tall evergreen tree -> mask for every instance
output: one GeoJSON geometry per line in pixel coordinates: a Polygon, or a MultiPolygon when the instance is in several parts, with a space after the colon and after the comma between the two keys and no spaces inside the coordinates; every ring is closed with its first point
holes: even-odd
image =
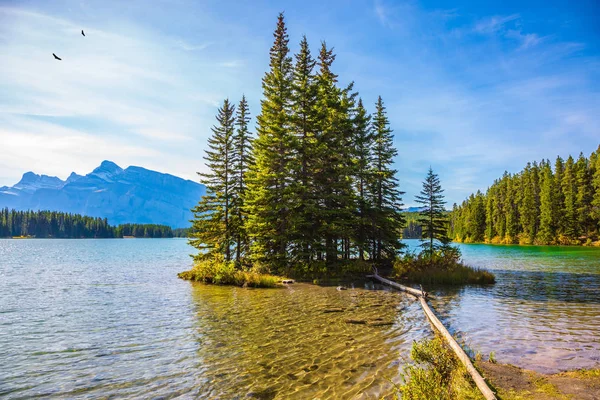
{"type": "Polygon", "coordinates": [[[292,133],[295,137],[294,146],[294,157],[291,168],[294,178],[291,184],[292,207],[290,219],[292,223],[291,230],[291,256],[293,260],[302,261],[308,264],[315,258],[316,251],[320,248],[320,243],[315,222],[318,211],[318,207],[315,190],[315,161],[317,129],[317,101],[318,89],[314,70],[316,63],[311,54],[305,35],[300,42],[300,51],[295,56],[295,63],[293,73],[291,111],[292,109],[291,124],[292,133]]]}
{"type": "Polygon", "coordinates": [[[346,235],[351,225],[351,220],[354,210],[352,187],[350,182],[349,135],[351,121],[349,113],[352,107],[350,100],[346,93],[337,86],[337,75],[332,71],[331,67],[335,59],[332,49],[328,49],[324,41],[319,52],[318,63],[319,70],[317,75],[318,95],[317,107],[318,111],[317,160],[315,182],[320,209],[317,225],[319,233],[324,239],[324,247],[327,263],[331,265],[338,260],[338,241],[346,235]]]}
{"type": "Polygon", "coordinates": [[[593,167],[592,174],[592,185],[594,189],[594,193],[592,201],[592,210],[591,212],[593,220],[595,221],[596,231],[600,235],[600,144],[596,151],[590,159],[590,163],[593,167]]]}
{"type": "Polygon", "coordinates": [[[247,174],[250,167],[253,163],[253,158],[251,153],[252,143],[251,135],[248,128],[250,117],[249,107],[245,96],[243,96],[237,108],[235,120],[236,131],[233,137],[232,165],[232,172],[235,182],[232,188],[232,216],[233,228],[235,239],[235,261],[239,265],[243,256],[248,254],[249,250],[249,239],[246,230],[246,224],[247,214],[245,210],[244,201],[246,195],[247,185],[247,174]]]}
{"type": "Polygon", "coordinates": [[[374,138],[370,124],[371,118],[364,107],[361,99],[359,98],[355,115],[353,120],[354,128],[354,141],[353,145],[355,158],[355,173],[354,180],[356,188],[357,198],[357,214],[356,223],[354,231],[354,240],[357,244],[359,257],[362,261],[369,246],[369,242],[373,240],[373,236],[371,220],[373,216],[373,206],[370,183],[373,179],[373,161],[372,150],[374,147],[374,138]]]}
{"type": "Polygon", "coordinates": [[[544,244],[549,244],[555,239],[557,227],[556,224],[557,215],[555,193],[556,195],[556,186],[554,181],[554,177],[549,161],[542,164],[542,171],[540,202],[540,229],[538,235],[539,241],[544,244]]]}
{"type": "Polygon", "coordinates": [[[189,241],[190,245],[201,251],[194,258],[198,260],[217,254],[222,254],[227,262],[231,260],[231,249],[234,238],[234,226],[232,222],[233,188],[236,182],[233,163],[235,122],[235,107],[226,99],[218,111],[216,118],[218,123],[212,128],[213,135],[209,139],[205,158],[209,173],[199,173],[202,182],[206,187],[206,193],[196,207],[192,209],[194,214],[193,227],[194,233],[189,241]]]}
{"type": "Polygon", "coordinates": [[[447,235],[447,228],[448,220],[444,213],[444,208],[445,204],[443,192],[438,175],[433,173],[431,166],[424,181],[420,195],[415,196],[415,201],[424,207],[420,213],[419,223],[422,225],[422,246],[427,254],[432,257],[435,250],[441,245],[447,244],[450,240],[447,235]]]}
{"type": "Polygon", "coordinates": [[[400,241],[402,229],[405,223],[404,216],[400,211],[403,205],[401,195],[405,194],[399,190],[396,175],[397,171],[392,168],[393,159],[398,154],[393,144],[393,137],[382,98],[379,96],[376,105],[376,110],[373,116],[372,128],[374,137],[373,164],[373,170],[371,186],[371,190],[373,197],[373,218],[374,236],[372,252],[376,261],[392,258],[402,246],[400,241]]]}
{"type": "Polygon", "coordinates": [[[581,153],[575,165],[575,183],[577,192],[575,201],[576,211],[576,217],[577,223],[583,235],[588,236],[592,227],[592,211],[593,191],[592,178],[588,159],[581,153]]]}
{"type": "Polygon", "coordinates": [[[576,199],[577,195],[575,183],[576,182],[575,171],[575,164],[574,159],[570,156],[565,163],[565,167],[561,184],[561,188],[564,199],[564,207],[562,212],[564,223],[564,234],[570,239],[576,239],[579,235],[579,229],[577,221],[577,212],[576,199]]]}
{"type": "Polygon", "coordinates": [[[292,60],[289,55],[288,36],[282,12],[278,18],[277,28],[274,33],[274,42],[270,52],[270,70],[265,74],[262,85],[264,97],[261,103],[261,112],[258,116],[257,136],[253,144],[254,163],[248,174],[248,188],[246,192],[245,206],[248,212],[247,228],[251,241],[251,252],[254,260],[269,266],[275,271],[283,271],[288,265],[288,247],[290,239],[289,217],[291,204],[290,185],[292,179],[291,165],[294,136],[291,131],[290,107],[292,96],[292,60]]]}

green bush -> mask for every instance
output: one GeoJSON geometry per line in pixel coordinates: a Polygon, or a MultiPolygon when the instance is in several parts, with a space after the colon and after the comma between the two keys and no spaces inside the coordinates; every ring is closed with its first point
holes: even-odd
{"type": "Polygon", "coordinates": [[[411,253],[406,254],[395,261],[393,267],[393,275],[397,278],[404,278],[412,282],[423,284],[440,284],[444,285],[466,284],[490,284],[495,283],[495,276],[488,271],[468,266],[460,261],[461,255],[460,250],[456,247],[447,245],[441,247],[433,252],[430,257],[429,252],[423,252],[419,254],[411,253]]]}
{"type": "Polygon", "coordinates": [[[197,261],[191,270],[179,273],[178,277],[182,279],[194,281],[214,284],[269,288],[281,286],[280,282],[282,278],[264,273],[260,273],[254,270],[245,270],[236,268],[235,263],[231,261],[229,262],[224,261],[222,255],[216,255],[212,257],[197,261]]]}
{"type": "Polygon", "coordinates": [[[464,366],[458,361],[453,353],[439,336],[433,339],[414,342],[411,351],[411,358],[415,361],[414,365],[407,366],[404,370],[404,384],[398,387],[403,400],[461,400],[482,399],[483,397],[473,384],[464,366]]]}

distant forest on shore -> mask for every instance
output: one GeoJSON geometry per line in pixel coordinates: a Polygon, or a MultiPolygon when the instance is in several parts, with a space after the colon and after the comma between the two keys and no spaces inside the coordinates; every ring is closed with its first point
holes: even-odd
{"type": "Polygon", "coordinates": [[[163,225],[151,224],[124,224],[116,226],[109,225],[106,218],[97,218],[75,214],[51,211],[19,211],[6,209],[0,210],[0,237],[23,237],[46,238],[118,238],[127,237],[150,238],[170,238],[174,236],[171,227],[163,225]]]}
{"type": "Polygon", "coordinates": [[[581,153],[576,161],[571,155],[566,161],[559,157],[554,161],[554,169],[549,160],[530,163],[521,171],[515,174],[505,173],[490,186],[485,194],[480,191],[471,195],[460,205],[455,204],[450,215],[449,235],[454,241],[470,243],[477,242],[513,244],[568,245],[591,244],[600,240],[600,147],[587,158],[581,153]]]}

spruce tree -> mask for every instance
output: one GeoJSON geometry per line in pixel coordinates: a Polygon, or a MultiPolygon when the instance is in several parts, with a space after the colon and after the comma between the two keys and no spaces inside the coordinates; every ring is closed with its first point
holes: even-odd
{"type": "Polygon", "coordinates": [[[597,150],[590,159],[590,163],[593,167],[592,174],[592,183],[594,191],[592,202],[592,209],[591,214],[593,219],[595,223],[596,234],[600,236],[600,145],[597,150]]]}
{"type": "Polygon", "coordinates": [[[358,248],[359,259],[363,260],[368,247],[369,242],[373,240],[372,226],[371,222],[373,215],[373,200],[369,184],[373,179],[373,161],[372,150],[374,146],[374,138],[370,124],[371,118],[364,107],[361,99],[359,99],[353,121],[354,127],[354,141],[353,145],[355,158],[355,173],[354,180],[357,196],[357,216],[354,231],[354,240],[358,248]]]}
{"type": "Polygon", "coordinates": [[[588,159],[581,153],[575,165],[575,183],[577,191],[575,200],[576,212],[576,220],[582,234],[588,236],[592,227],[591,224],[591,218],[592,212],[591,208],[593,197],[592,177],[590,171],[588,159]]]}
{"type": "Polygon", "coordinates": [[[292,60],[289,55],[288,36],[282,12],[278,18],[277,28],[274,33],[274,42],[270,52],[270,69],[263,78],[263,99],[261,103],[261,112],[258,116],[257,136],[253,144],[254,163],[248,174],[248,187],[246,193],[245,206],[248,213],[247,228],[251,241],[251,251],[254,261],[262,263],[276,272],[282,272],[288,265],[288,248],[290,237],[289,217],[291,204],[290,199],[291,165],[294,136],[291,131],[290,107],[292,95],[292,60]]]}
{"type": "Polygon", "coordinates": [[[248,126],[250,119],[249,107],[244,94],[237,108],[235,120],[236,130],[233,139],[232,164],[233,164],[232,171],[235,182],[232,188],[232,211],[233,227],[235,239],[235,259],[237,264],[240,265],[242,257],[248,254],[249,250],[249,239],[246,230],[246,224],[247,214],[245,210],[244,201],[246,196],[247,184],[247,174],[250,167],[253,163],[253,158],[251,153],[252,145],[252,141],[248,126]]]}
{"type": "Polygon", "coordinates": [[[522,200],[519,207],[520,223],[526,244],[532,244],[535,238],[536,232],[536,217],[538,213],[536,206],[536,193],[534,173],[532,165],[529,162],[520,177],[522,185],[522,200]]]}
{"type": "Polygon", "coordinates": [[[227,262],[231,260],[231,249],[234,238],[234,224],[232,223],[233,189],[236,177],[234,173],[233,155],[234,151],[235,107],[226,99],[219,109],[216,117],[218,124],[212,128],[213,135],[209,138],[205,158],[209,173],[198,173],[201,177],[201,183],[206,186],[206,193],[202,198],[197,206],[191,210],[194,214],[193,225],[194,234],[188,243],[201,251],[194,258],[198,260],[217,254],[222,254],[227,262]]]}
{"type": "Polygon", "coordinates": [[[540,227],[538,235],[539,241],[543,244],[549,244],[554,241],[556,234],[556,220],[557,216],[556,207],[556,201],[554,197],[556,192],[556,187],[553,174],[549,162],[542,163],[542,180],[540,199],[540,227]]]}
{"type": "Polygon", "coordinates": [[[379,96],[376,105],[376,110],[373,116],[372,128],[374,137],[373,162],[373,169],[371,185],[371,190],[373,198],[373,220],[374,236],[372,253],[375,260],[379,262],[385,259],[392,259],[402,247],[400,240],[402,229],[405,223],[404,216],[400,211],[403,205],[401,195],[405,193],[400,191],[396,175],[397,171],[392,168],[393,159],[397,155],[397,151],[393,144],[393,135],[381,96],[379,96]]]}
{"type": "Polygon", "coordinates": [[[579,228],[577,220],[577,212],[576,199],[577,195],[575,183],[576,182],[575,171],[575,163],[573,158],[570,155],[565,164],[565,167],[561,184],[561,188],[564,199],[564,207],[562,211],[564,226],[564,234],[569,239],[576,239],[579,235],[579,228]]]}
{"type": "Polygon", "coordinates": [[[291,129],[295,139],[294,144],[294,157],[291,168],[293,176],[291,186],[292,206],[290,218],[291,222],[291,258],[295,261],[301,261],[308,264],[315,258],[316,252],[320,246],[315,216],[319,213],[315,189],[315,163],[317,124],[318,117],[316,109],[318,89],[314,70],[316,63],[311,54],[305,35],[300,42],[300,51],[295,56],[295,63],[293,73],[291,108],[292,112],[291,121],[291,129]]]}
{"type": "Polygon", "coordinates": [[[352,225],[352,217],[354,210],[352,187],[350,179],[349,138],[351,120],[349,115],[352,105],[350,99],[343,90],[337,87],[337,75],[333,73],[331,67],[335,59],[332,49],[328,49],[323,41],[319,54],[318,63],[319,70],[317,75],[318,95],[317,107],[318,125],[315,184],[317,198],[320,206],[317,218],[317,229],[324,242],[324,247],[327,263],[331,265],[338,261],[338,243],[348,232],[352,225]]]}
{"type": "Polygon", "coordinates": [[[447,235],[447,230],[448,220],[445,214],[445,204],[443,192],[438,175],[433,173],[431,166],[423,183],[423,187],[419,195],[415,196],[415,201],[422,205],[423,209],[419,213],[420,216],[418,220],[422,227],[422,246],[425,252],[431,258],[436,250],[442,245],[449,244],[450,240],[447,235]]]}

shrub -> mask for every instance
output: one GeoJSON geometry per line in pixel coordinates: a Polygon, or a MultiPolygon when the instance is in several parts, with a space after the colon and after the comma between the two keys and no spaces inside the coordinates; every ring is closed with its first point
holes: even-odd
{"type": "Polygon", "coordinates": [[[495,283],[495,276],[488,271],[468,266],[460,261],[461,255],[460,251],[457,247],[446,245],[434,251],[430,258],[429,252],[417,254],[413,253],[408,253],[394,262],[393,269],[394,276],[397,278],[405,278],[412,282],[423,284],[444,284],[449,285],[470,283],[468,284],[488,284],[495,283]]]}
{"type": "Polygon", "coordinates": [[[242,286],[267,288],[278,287],[282,278],[264,273],[260,273],[255,270],[244,270],[236,268],[234,261],[225,262],[222,255],[216,255],[209,258],[202,259],[196,262],[191,270],[182,272],[178,274],[179,278],[192,281],[216,284],[242,286]]]}
{"type": "Polygon", "coordinates": [[[398,388],[403,400],[427,400],[482,399],[483,397],[473,384],[465,368],[456,358],[452,352],[439,336],[433,339],[414,342],[411,351],[411,358],[415,361],[414,365],[407,366],[404,370],[404,383],[398,388]]]}

